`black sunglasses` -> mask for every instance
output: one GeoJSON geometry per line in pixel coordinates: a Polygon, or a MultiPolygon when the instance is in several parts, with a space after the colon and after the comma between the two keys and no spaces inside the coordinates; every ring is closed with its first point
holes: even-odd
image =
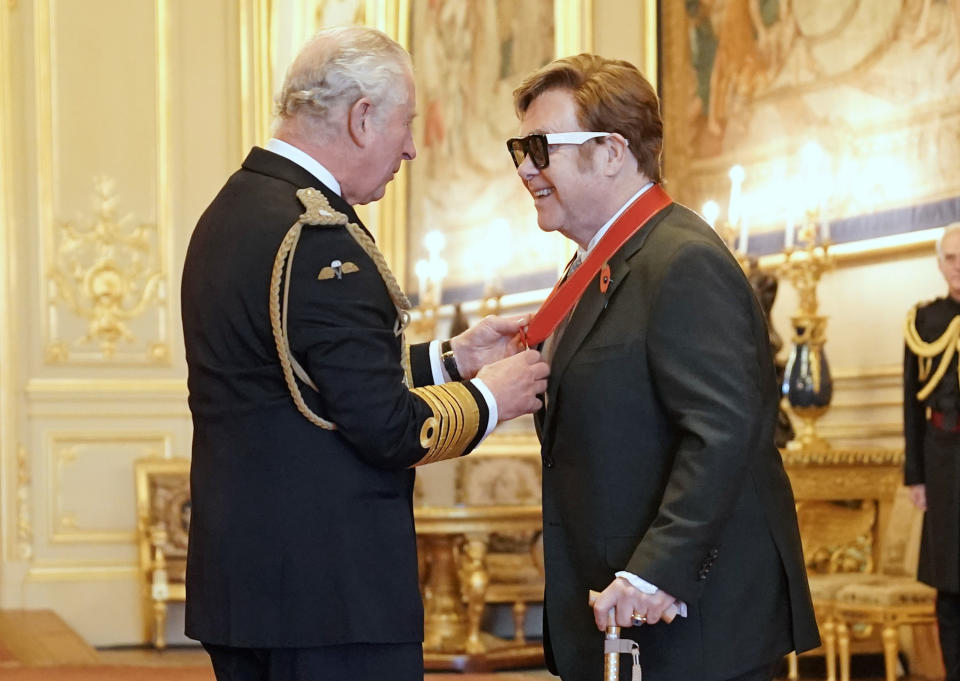
{"type": "Polygon", "coordinates": [[[564,144],[574,144],[579,145],[591,139],[608,136],[612,133],[602,132],[568,132],[564,133],[531,134],[521,138],[512,138],[507,141],[507,148],[516,167],[520,165],[528,155],[537,169],[542,169],[549,166],[549,156],[548,149],[549,145],[564,144]]]}

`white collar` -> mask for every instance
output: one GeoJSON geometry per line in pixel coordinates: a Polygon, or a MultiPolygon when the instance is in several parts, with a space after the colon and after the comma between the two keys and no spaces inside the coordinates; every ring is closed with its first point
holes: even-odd
{"type": "Polygon", "coordinates": [[[266,144],[266,149],[281,156],[302,167],[339,196],[342,196],[340,184],[328,169],[315,159],[300,149],[286,142],[272,137],[266,144]]]}
{"type": "Polygon", "coordinates": [[[588,244],[586,250],[578,246],[577,257],[580,261],[586,258],[599,241],[608,230],[616,219],[640,196],[653,186],[653,182],[649,182],[640,189],[640,190],[624,203],[622,207],[597,231],[588,244]]]}

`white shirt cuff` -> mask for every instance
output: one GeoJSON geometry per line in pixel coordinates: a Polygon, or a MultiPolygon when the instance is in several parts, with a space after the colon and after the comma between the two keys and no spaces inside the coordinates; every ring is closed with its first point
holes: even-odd
{"type": "MultiPolygon", "coordinates": [[[[489,415],[486,429],[481,442],[495,429],[498,423],[498,409],[495,397],[481,379],[475,378],[470,381],[479,390],[487,405],[489,415]]],[[[434,340],[429,343],[428,351],[431,367],[432,377],[435,385],[441,385],[451,380],[443,365],[441,358],[440,347],[441,341],[434,340]]]]}
{"type": "Polygon", "coordinates": [[[430,360],[432,376],[434,385],[440,385],[452,379],[443,367],[440,349],[441,340],[434,340],[429,343],[428,351],[430,360]]]}
{"type": "Polygon", "coordinates": [[[495,429],[498,423],[498,407],[494,395],[479,377],[470,380],[483,396],[487,404],[489,414],[487,427],[481,442],[495,429]]]}
{"type": "MultiPolygon", "coordinates": [[[[625,579],[635,588],[643,593],[651,595],[660,590],[658,588],[634,574],[626,571],[619,571],[615,573],[616,577],[625,579]]],[[[675,604],[677,606],[678,614],[683,617],[687,617],[687,605],[682,601],[676,599],[675,604]]]]}

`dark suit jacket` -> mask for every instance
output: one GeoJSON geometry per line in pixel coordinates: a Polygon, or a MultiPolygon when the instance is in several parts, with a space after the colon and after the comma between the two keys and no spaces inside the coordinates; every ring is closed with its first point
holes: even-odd
{"type": "MultiPolygon", "coordinates": [[[[904,479],[906,485],[925,484],[927,509],[925,513],[918,569],[918,579],[938,589],[960,594],[960,433],[942,430],[926,420],[927,408],[940,412],[946,420],[960,419],[960,389],[957,372],[958,357],[954,355],[940,381],[923,402],[918,401],[917,394],[930,378],[920,381],[916,355],[907,346],[904,361],[904,420],[905,454],[904,479]]],[[[941,337],[952,320],[960,314],[960,304],[948,296],[917,307],[915,326],[924,342],[932,342],[941,337]]],[[[942,360],[942,355],[933,360],[933,372],[942,360]]]]}
{"type": "MultiPolygon", "coordinates": [[[[306,647],[356,642],[414,642],[422,640],[423,617],[418,585],[412,500],[414,473],[409,467],[425,455],[420,432],[432,409],[403,384],[400,338],[393,333],[396,311],[372,261],[343,227],[304,227],[294,259],[288,321],[290,348],[320,389],[301,388],[310,408],[340,426],[335,432],[316,427],[297,411],[284,382],[268,317],[268,287],[271,269],[282,238],[304,209],[294,192],[310,185],[324,192],[334,208],[360,223],[351,207],[299,166],[271,152],[255,148],[201,217],[190,242],[183,274],[182,309],[194,430],[191,478],[192,508],[187,575],[186,633],[204,642],[243,647],[306,647]],[[356,264],[360,271],[320,281],[317,273],[336,259],[356,264]]],[[[430,375],[424,348],[412,350],[413,373],[422,380],[430,375]]],[[[485,425],[488,411],[478,391],[467,382],[485,425]]]]}
{"type": "Polygon", "coordinates": [[[674,204],[659,213],[609,260],[613,281],[604,295],[596,277],[581,299],[556,348],[549,380],[547,410],[538,415],[542,443],[544,540],[546,568],[545,631],[547,658],[566,681],[593,681],[601,675],[602,640],[586,602],[588,589],[603,590],[619,570],[628,570],[689,604],[689,617],[623,631],[639,642],[644,681],[724,679],[776,659],[790,650],[816,647],[818,638],[804,567],[792,491],[773,440],[778,398],[764,317],[750,286],[730,253],[706,224],[686,208],[674,204]]]}

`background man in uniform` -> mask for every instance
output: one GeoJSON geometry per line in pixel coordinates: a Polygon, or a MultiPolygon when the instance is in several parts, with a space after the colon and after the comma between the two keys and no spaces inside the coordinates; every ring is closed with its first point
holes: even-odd
{"type": "Polygon", "coordinates": [[[914,504],[925,513],[921,544],[918,578],[937,589],[937,617],[947,681],[960,681],[960,417],[960,388],[958,384],[956,344],[960,336],[960,224],[946,229],[937,244],[938,266],[948,286],[948,295],[912,309],[906,324],[906,344],[904,360],[904,414],[905,456],[904,480],[914,504]],[[946,340],[946,349],[932,345],[941,339],[946,340]]]}
{"type": "Polygon", "coordinates": [[[279,99],[279,125],[266,149],[254,148],[202,216],[191,238],[183,274],[182,303],[194,435],[191,477],[192,515],[187,574],[186,633],[205,644],[219,680],[422,680],[423,613],[419,594],[412,501],[413,465],[467,454],[500,421],[538,410],[548,369],[535,350],[522,351],[514,337],[524,320],[488,318],[439,349],[437,344],[414,346],[405,357],[401,334],[407,302],[351,206],[379,199],[403,161],[416,156],[411,130],[415,98],[409,55],[378,30],[353,28],[322,32],[302,50],[291,67],[279,99]],[[292,262],[282,257],[281,241],[297,255],[292,262]]]}
{"type": "Polygon", "coordinates": [[[818,637],[806,578],[792,492],[773,438],[778,396],[764,315],[737,262],[706,222],[681,205],[643,207],[665,196],[659,187],[662,128],[656,93],[634,66],[588,54],[555,61],[527,78],[514,93],[522,137],[508,142],[518,173],[534,200],[541,230],[558,231],[578,244],[578,253],[567,281],[590,278],[572,313],[544,343],[544,357],[552,356],[545,410],[537,414],[543,461],[543,512],[546,579],[544,632],[549,667],[566,681],[594,681],[600,676],[607,611],[615,607],[617,622],[638,642],[644,681],[770,680],[784,653],[816,647],[818,637]],[[646,212],[653,216],[618,249],[604,238],[641,224],[646,212]],[[588,589],[603,590],[592,613],[586,605],[588,589]],[[660,621],[679,611],[672,623],[660,621]]]}

